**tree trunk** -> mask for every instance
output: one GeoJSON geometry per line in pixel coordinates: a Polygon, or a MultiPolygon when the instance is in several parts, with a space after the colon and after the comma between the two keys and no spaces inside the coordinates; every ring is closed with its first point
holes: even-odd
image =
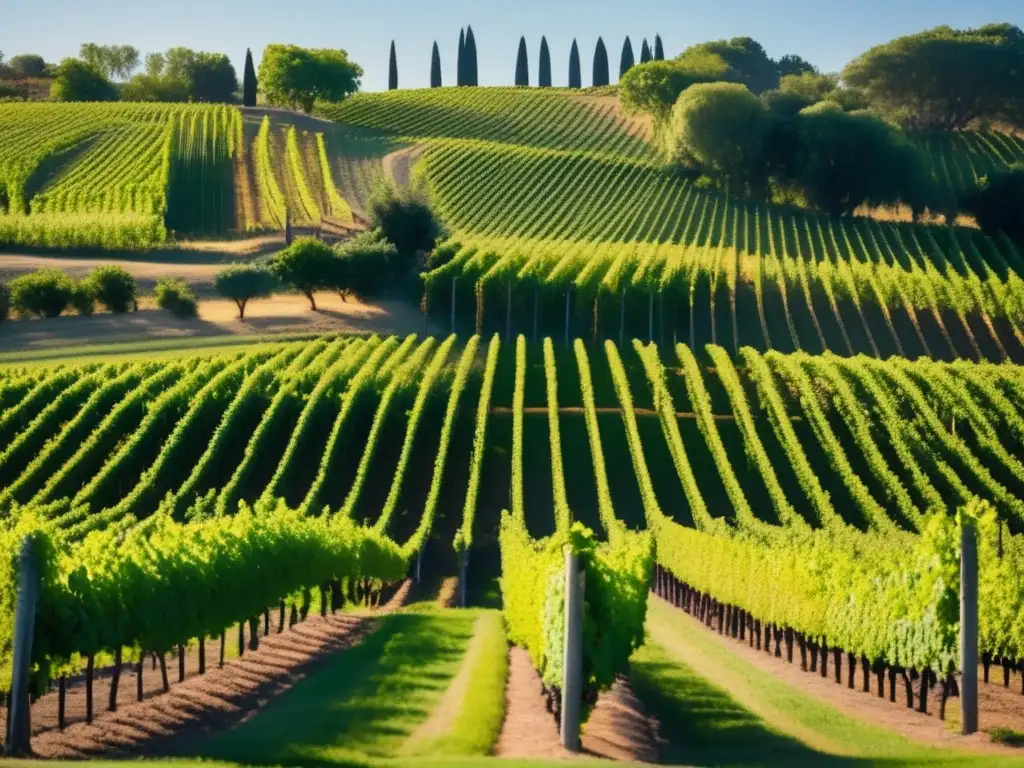
{"type": "Polygon", "coordinates": [[[762,647],[762,624],[759,620],[755,620],[754,625],[754,631],[753,631],[755,643],[756,650],[760,651],[762,647]]]}
{"type": "Polygon", "coordinates": [[[328,591],[325,583],[320,586],[320,613],[322,618],[326,618],[328,611],[328,591]]]}
{"type": "Polygon", "coordinates": [[[244,320],[245,307],[247,302],[244,300],[236,300],[236,304],[238,308],[239,312],[239,319],[244,320]]]}
{"type": "Polygon", "coordinates": [[[781,643],[782,631],[776,624],[773,628],[775,649],[775,658],[782,658],[781,647],[781,643]]]}
{"type": "Polygon", "coordinates": [[[833,648],[834,664],[834,669],[835,681],[837,684],[841,684],[842,678],[841,672],[842,650],[838,648],[833,648]]]}
{"type": "Polygon", "coordinates": [[[983,679],[985,683],[989,683],[990,672],[990,668],[992,661],[992,657],[990,653],[984,653],[981,657],[983,669],[983,679]]]}
{"type": "Polygon", "coordinates": [[[292,604],[290,613],[289,618],[289,627],[294,627],[299,621],[298,610],[295,604],[292,604]]]}
{"type": "Polygon", "coordinates": [[[310,303],[312,311],[317,311],[317,308],[314,295],[312,291],[303,291],[304,295],[306,296],[310,303]]]}
{"type": "Polygon", "coordinates": [[[198,640],[198,674],[202,675],[205,674],[206,669],[205,648],[205,637],[200,637],[198,640]]]}
{"type": "Polygon", "coordinates": [[[264,637],[270,636],[270,610],[265,608],[264,615],[264,637]]]}
{"type": "Polygon", "coordinates": [[[921,672],[920,679],[919,702],[918,711],[927,715],[927,706],[929,686],[929,674],[930,670],[926,669],[921,672]]]}
{"type": "Polygon", "coordinates": [[[852,653],[847,653],[847,664],[848,688],[852,690],[855,689],[856,657],[856,655],[852,653]]]}
{"type": "Polygon", "coordinates": [[[259,647],[259,637],[258,633],[259,617],[257,616],[249,619],[250,638],[248,647],[250,651],[256,651],[259,647]]]}
{"type": "Polygon", "coordinates": [[[801,664],[801,670],[806,672],[808,669],[808,663],[807,644],[805,636],[800,632],[797,636],[797,640],[800,652],[801,664]]]}
{"type": "Polygon", "coordinates": [[[948,676],[942,680],[942,689],[940,701],[940,720],[945,721],[945,713],[947,701],[951,691],[951,677],[948,676]]]}
{"type": "Polygon", "coordinates": [[[122,648],[118,647],[115,652],[114,657],[108,704],[108,711],[113,712],[117,712],[117,701],[123,656],[122,655],[122,648]]]}
{"type": "Polygon", "coordinates": [[[906,668],[901,668],[900,672],[904,682],[906,698],[906,706],[908,709],[912,709],[914,705],[913,696],[914,696],[911,676],[906,668]]]}
{"type": "Polygon", "coordinates": [[[1003,683],[1004,687],[1009,688],[1011,676],[1011,666],[1005,658],[1001,658],[1001,664],[1003,672],[1003,683]]]}
{"type": "Polygon", "coordinates": [[[226,634],[226,631],[222,631],[220,637],[219,662],[219,668],[223,668],[225,663],[226,634]]]}
{"type": "Polygon", "coordinates": [[[178,654],[178,663],[179,683],[184,682],[185,678],[185,649],[183,645],[179,645],[177,650],[178,654]]]}
{"type": "Polygon", "coordinates": [[[284,600],[280,601],[279,610],[278,634],[283,633],[285,627],[286,615],[286,605],[284,600]]]}
{"type": "Polygon", "coordinates": [[[828,664],[828,648],[827,644],[823,643],[820,647],[820,674],[822,678],[827,678],[828,674],[827,668],[828,664]]]}
{"type": "Polygon", "coordinates": [[[244,621],[240,621],[238,625],[238,653],[239,657],[243,657],[245,652],[244,621]]]}
{"type": "Polygon", "coordinates": [[[63,674],[59,679],[58,686],[58,730],[63,731],[65,727],[66,695],[66,678],[63,674]]]}
{"type": "Polygon", "coordinates": [[[810,664],[810,672],[817,672],[818,647],[816,643],[812,641],[808,644],[810,649],[810,655],[811,659],[810,664]]]}
{"type": "Polygon", "coordinates": [[[896,682],[897,670],[894,666],[890,665],[888,669],[888,674],[890,690],[890,702],[896,703],[896,682]]]}
{"type": "Polygon", "coordinates": [[[86,722],[91,724],[93,720],[93,685],[95,658],[94,655],[87,656],[86,681],[86,722]]]}
{"type": "Polygon", "coordinates": [[[166,693],[170,690],[165,654],[161,653],[159,656],[159,664],[161,675],[163,691],[166,693]]]}
{"type": "Polygon", "coordinates": [[[794,631],[790,628],[787,627],[784,634],[786,647],[786,654],[787,662],[792,663],[793,659],[794,650],[793,646],[794,642],[794,631]]]}
{"type": "Polygon", "coordinates": [[[877,694],[878,698],[884,698],[884,680],[885,668],[881,661],[876,661],[875,666],[875,671],[877,679],[877,694]]]}
{"type": "Polygon", "coordinates": [[[866,656],[861,655],[861,662],[863,678],[862,692],[866,693],[870,693],[870,674],[871,670],[870,663],[866,656]]]}

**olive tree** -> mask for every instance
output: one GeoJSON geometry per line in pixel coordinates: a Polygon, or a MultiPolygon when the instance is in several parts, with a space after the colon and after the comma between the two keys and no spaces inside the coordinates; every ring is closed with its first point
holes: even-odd
{"type": "Polygon", "coordinates": [[[272,273],[262,266],[251,264],[232,266],[218,273],[215,279],[215,287],[218,294],[235,302],[239,312],[239,319],[244,321],[246,305],[249,301],[256,298],[262,298],[270,296],[277,286],[277,281],[272,273]]]}
{"type": "Polygon", "coordinates": [[[315,291],[331,288],[334,275],[334,253],[330,247],[315,238],[300,238],[287,248],[275,254],[270,263],[270,270],[281,283],[300,292],[309,300],[311,309],[316,312],[315,291]]]}

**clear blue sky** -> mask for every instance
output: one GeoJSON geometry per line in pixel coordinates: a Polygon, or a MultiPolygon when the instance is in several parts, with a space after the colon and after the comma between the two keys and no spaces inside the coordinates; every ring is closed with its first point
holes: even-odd
{"type": "Polygon", "coordinates": [[[535,82],[540,36],[546,35],[552,51],[554,85],[566,85],[569,49],[573,38],[579,39],[585,84],[589,84],[593,48],[598,36],[604,36],[615,71],[624,37],[630,35],[638,58],[641,39],[660,32],[669,58],[695,42],[745,35],[758,39],[772,57],[797,52],[826,71],[835,71],[866,48],[900,35],[942,24],[963,28],[1004,20],[1024,27],[1024,0],[775,0],[514,0],[362,0],[52,0],[8,1],[0,18],[0,48],[8,57],[23,52],[39,53],[51,62],[76,53],[81,42],[134,44],[143,54],[176,46],[228,53],[240,75],[246,47],[250,47],[258,63],[263,47],[270,42],[345,49],[364,69],[363,90],[385,89],[390,40],[396,41],[401,87],[428,86],[431,46],[436,39],[440,47],[446,85],[453,81],[459,27],[471,23],[477,37],[481,85],[511,85],[519,37],[525,34],[530,51],[531,82],[535,82]]]}

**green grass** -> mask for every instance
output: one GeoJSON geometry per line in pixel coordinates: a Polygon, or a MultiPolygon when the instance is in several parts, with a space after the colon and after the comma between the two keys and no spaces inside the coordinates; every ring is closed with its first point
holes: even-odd
{"type": "Polygon", "coordinates": [[[761,670],[721,646],[711,633],[659,600],[651,600],[648,617],[648,643],[633,656],[634,683],[637,694],[661,720],[666,741],[665,756],[667,762],[684,762],[691,765],[757,766],[787,768],[798,766],[981,766],[1001,768],[1024,765],[1024,758],[998,756],[924,746],[880,727],[853,718],[761,670]],[[682,661],[682,652],[692,664],[682,661]]]}
{"type": "Polygon", "coordinates": [[[476,623],[473,643],[464,663],[470,665],[459,674],[465,674],[468,680],[458,712],[448,732],[431,741],[415,747],[414,753],[421,756],[483,756],[488,754],[496,742],[500,732],[504,716],[505,690],[508,671],[508,653],[503,621],[497,611],[486,611],[481,613],[476,623]]]}
{"type": "Polygon", "coordinates": [[[200,747],[198,756],[250,764],[333,764],[348,765],[395,756],[414,731],[429,715],[456,674],[472,634],[477,614],[466,611],[421,611],[400,613],[382,619],[379,629],[356,648],[336,656],[253,717],[230,732],[218,734],[200,747]]]}

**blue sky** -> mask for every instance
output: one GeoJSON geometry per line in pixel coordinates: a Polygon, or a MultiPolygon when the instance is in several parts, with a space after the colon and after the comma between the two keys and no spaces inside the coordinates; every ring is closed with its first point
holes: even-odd
{"type": "Polygon", "coordinates": [[[459,27],[471,23],[478,41],[481,85],[511,85],[519,36],[526,35],[531,55],[531,82],[535,79],[540,36],[546,35],[552,51],[554,85],[566,85],[569,48],[574,37],[579,41],[584,68],[584,83],[589,85],[592,50],[599,34],[605,39],[615,70],[624,37],[630,35],[638,57],[641,38],[660,33],[670,58],[694,42],[744,35],[758,39],[772,57],[796,52],[827,71],[838,70],[851,58],[874,44],[939,24],[966,27],[1004,20],[1024,27],[1024,0],[775,0],[588,0],[504,0],[366,0],[356,3],[338,0],[34,0],[27,2],[8,1],[0,19],[0,50],[8,56],[35,51],[51,62],[76,53],[81,42],[131,43],[145,53],[178,45],[229,54],[240,74],[247,46],[258,60],[264,45],[273,42],[345,49],[365,70],[363,90],[385,89],[390,40],[396,40],[401,87],[423,87],[428,84],[431,46],[436,39],[440,47],[446,85],[453,80],[459,27]]]}

